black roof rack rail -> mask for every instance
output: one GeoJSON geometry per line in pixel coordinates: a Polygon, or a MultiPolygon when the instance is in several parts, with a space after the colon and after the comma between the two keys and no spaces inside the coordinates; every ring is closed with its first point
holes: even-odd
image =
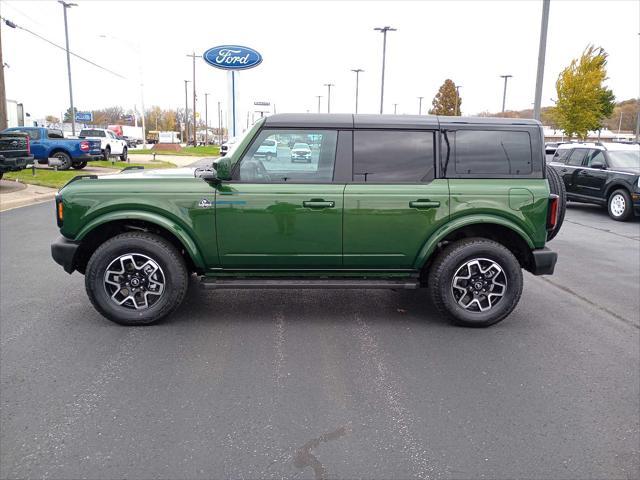
{"type": "Polygon", "coordinates": [[[84,175],[78,175],[74,177],[65,184],[62,188],[63,188],[72,183],[76,181],[87,179],[98,179],[98,176],[94,174],[88,174],[84,175]]]}

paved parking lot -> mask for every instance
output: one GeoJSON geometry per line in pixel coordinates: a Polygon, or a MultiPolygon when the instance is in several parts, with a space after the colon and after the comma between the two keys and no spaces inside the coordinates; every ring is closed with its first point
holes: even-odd
{"type": "Polygon", "coordinates": [[[640,476],[639,444],[640,222],[617,223],[598,207],[570,204],[563,230],[550,246],[560,252],[557,274],[551,277],[526,276],[522,302],[509,319],[489,329],[475,330],[452,327],[435,313],[423,292],[363,291],[200,291],[194,282],[183,307],[163,324],[144,328],[124,328],[107,321],[94,311],[85,295],[82,275],[66,275],[49,257],[49,243],[57,236],[52,202],[0,213],[0,376],[1,414],[0,477],[87,478],[410,478],[515,478],[581,479],[636,478],[640,476]]]}

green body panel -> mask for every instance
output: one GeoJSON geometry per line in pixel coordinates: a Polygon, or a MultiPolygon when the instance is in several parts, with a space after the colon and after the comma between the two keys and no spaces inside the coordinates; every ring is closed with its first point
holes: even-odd
{"type": "Polygon", "coordinates": [[[173,170],[171,174],[165,173],[156,175],[155,171],[140,173],[129,173],[113,176],[113,178],[87,179],[75,182],[63,188],[60,192],[64,203],[64,222],[60,232],[67,238],[80,241],[93,229],[108,222],[119,220],[138,220],[153,223],[168,230],[179,239],[193,260],[195,265],[202,269],[209,265],[219,265],[215,226],[215,189],[210,184],[193,177],[193,170],[188,168],[188,172],[173,170]],[[200,204],[203,199],[207,200],[210,206],[203,208],[200,204]]]}
{"type": "Polygon", "coordinates": [[[226,268],[275,268],[279,269],[312,267],[329,268],[338,268],[342,266],[342,218],[344,185],[336,184],[254,184],[237,182],[221,184],[218,188],[218,195],[216,203],[216,221],[221,265],[226,268]],[[327,202],[334,206],[322,208],[306,207],[303,202],[327,202]]]}
{"type": "Polygon", "coordinates": [[[446,223],[449,217],[449,193],[448,180],[440,179],[426,184],[350,184],[346,186],[344,200],[344,266],[351,268],[413,268],[417,253],[428,238],[446,223]],[[434,202],[434,206],[411,207],[410,203],[415,201],[434,202]]]}

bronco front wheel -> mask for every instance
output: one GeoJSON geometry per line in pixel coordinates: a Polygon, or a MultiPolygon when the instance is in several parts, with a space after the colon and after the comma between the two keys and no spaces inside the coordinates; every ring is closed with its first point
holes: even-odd
{"type": "Polygon", "coordinates": [[[188,285],[188,272],[183,258],[174,246],[162,237],[144,232],[131,232],[118,235],[105,242],[92,255],[87,266],[85,276],[85,284],[88,295],[95,308],[105,317],[117,323],[125,325],[146,325],[156,322],[176,309],[184,299],[188,285]]]}
{"type": "Polygon", "coordinates": [[[516,306],[522,293],[523,279],[520,264],[513,254],[504,246],[492,240],[481,238],[471,238],[455,242],[447,246],[436,258],[429,271],[428,286],[433,303],[439,311],[447,316],[456,324],[469,327],[485,327],[495,324],[508,316],[516,306]]]}

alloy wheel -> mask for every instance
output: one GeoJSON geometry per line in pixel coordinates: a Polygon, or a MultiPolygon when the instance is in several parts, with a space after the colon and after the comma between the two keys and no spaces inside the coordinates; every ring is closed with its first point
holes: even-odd
{"type": "Polygon", "coordinates": [[[473,312],[484,312],[489,310],[501,301],[507,290],[507,278],[503,269],[496,261],[485,258],[475,258],[469,260],[459,267],[453,277],[451,286],[454,299],[463,309],[473,312]]]}

